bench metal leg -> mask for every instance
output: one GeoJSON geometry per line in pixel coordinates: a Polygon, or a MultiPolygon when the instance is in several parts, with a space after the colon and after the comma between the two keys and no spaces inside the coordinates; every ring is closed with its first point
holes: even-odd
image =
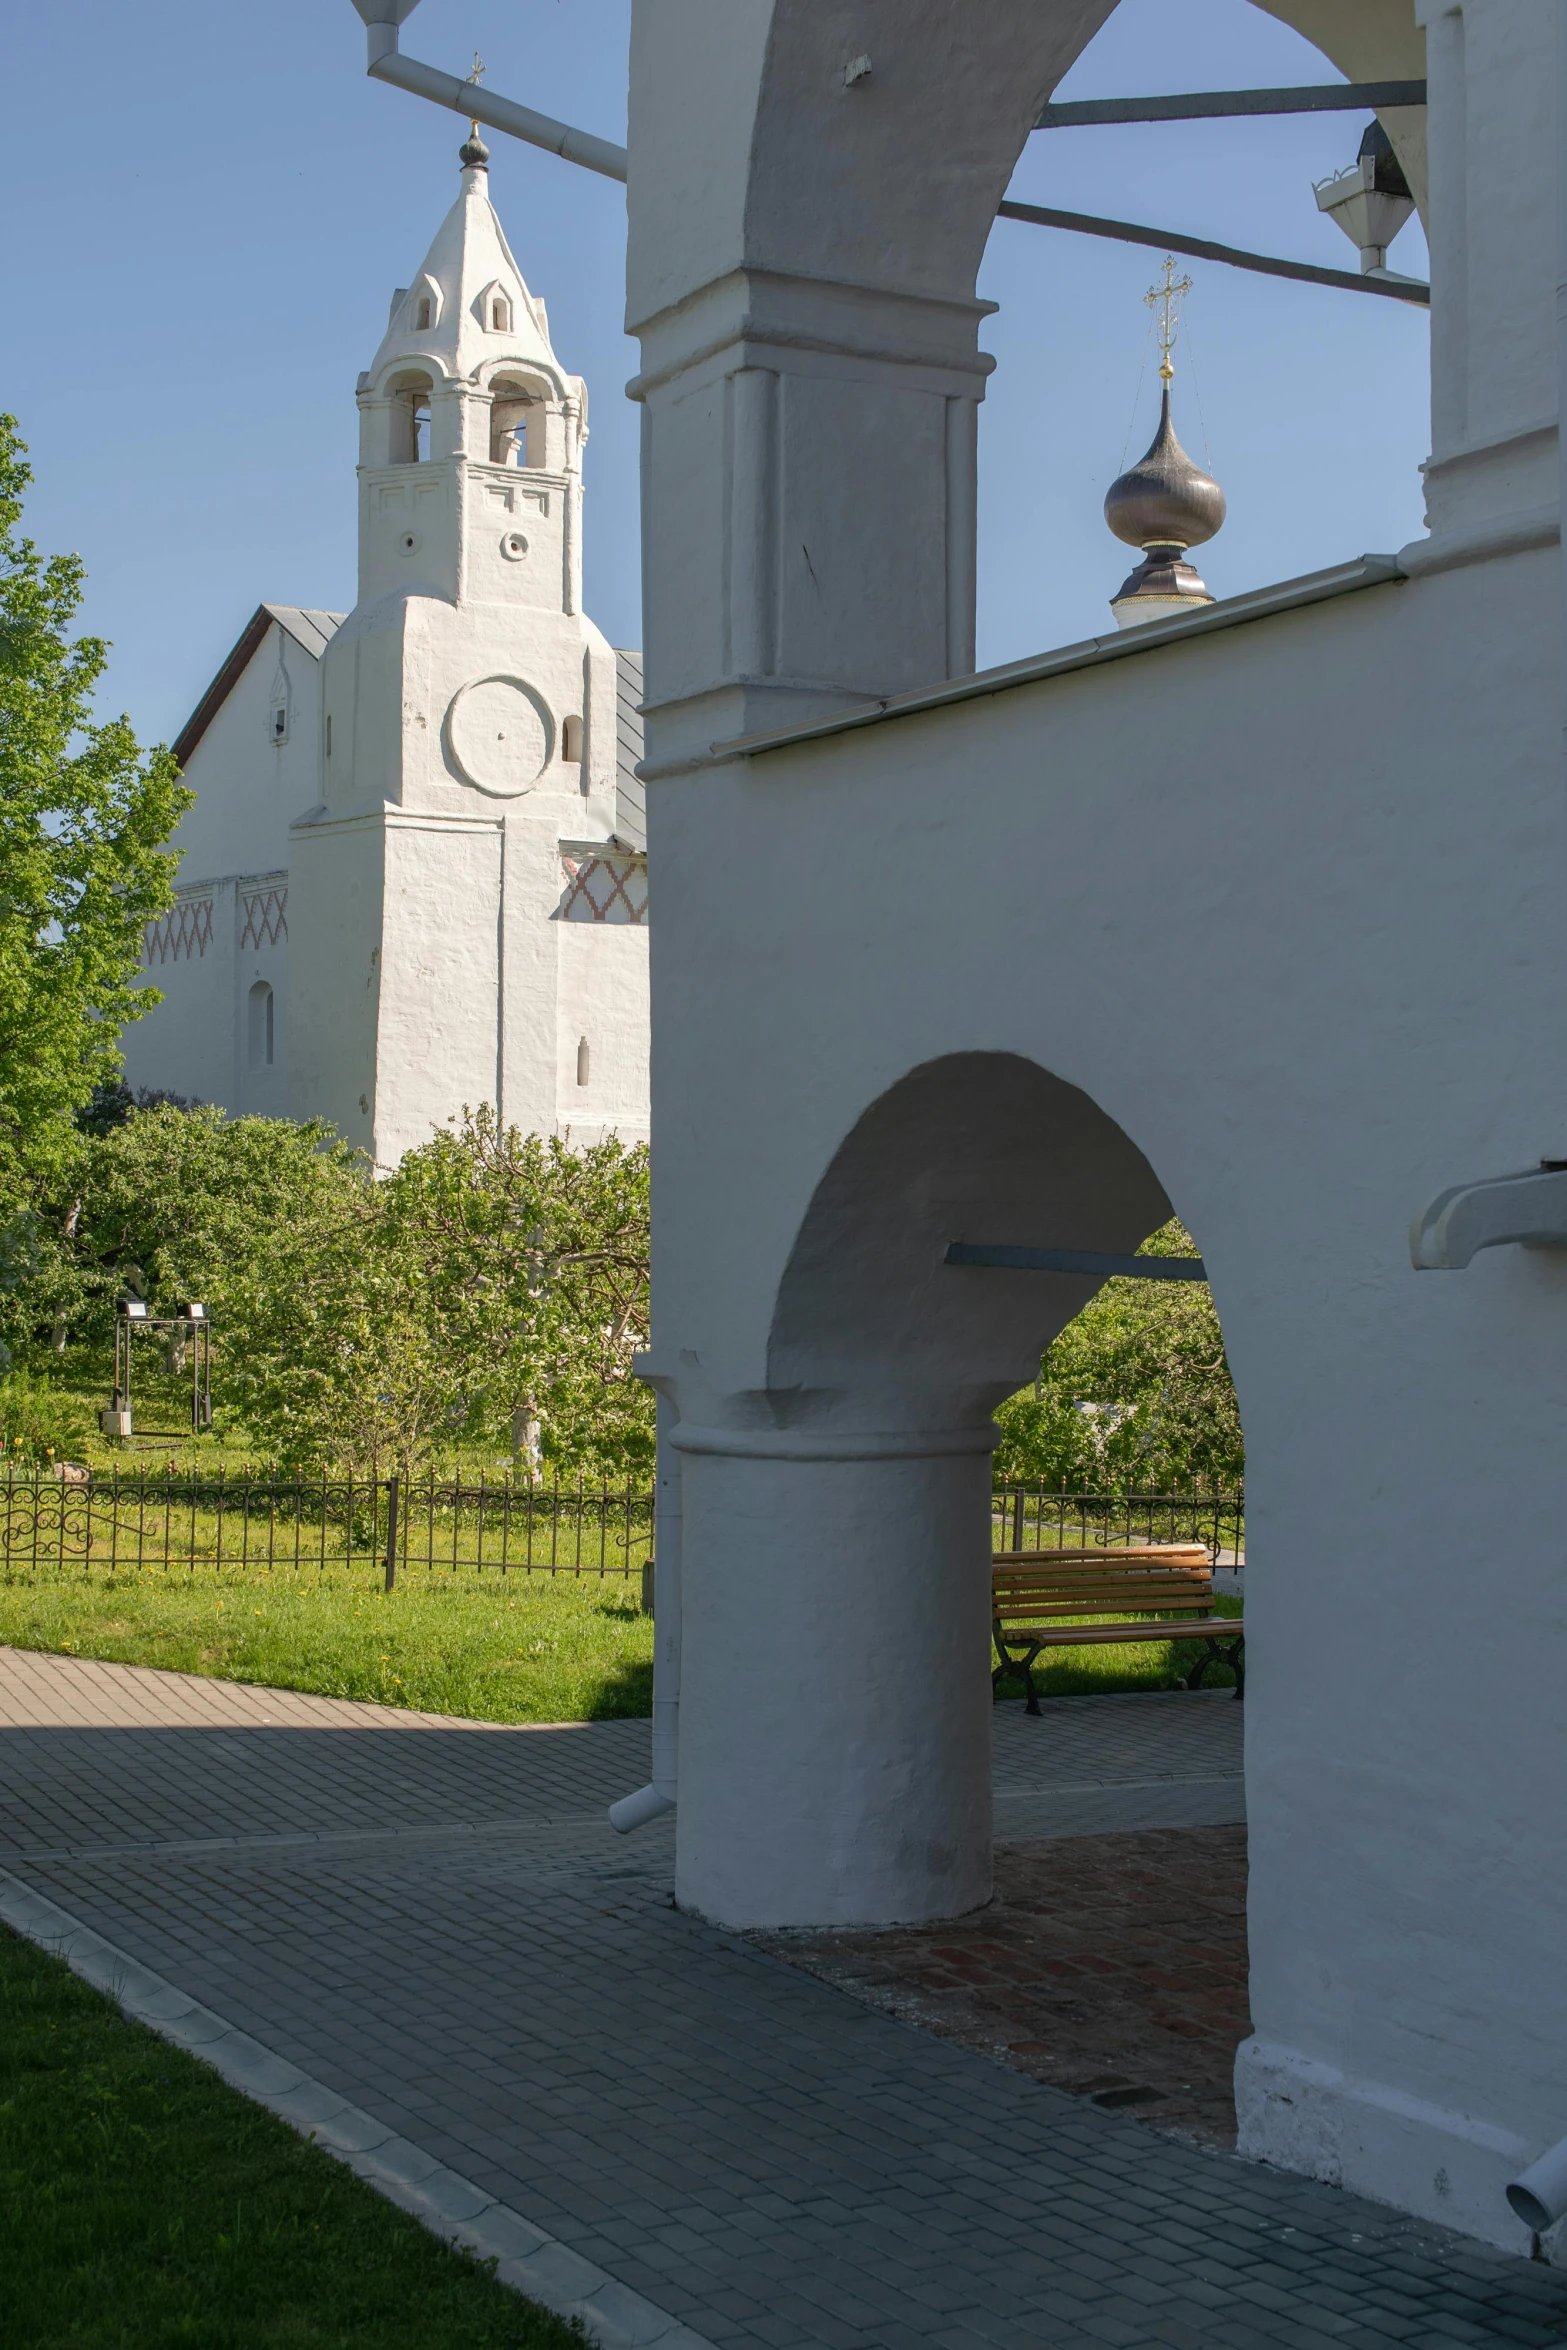
{"type": "Polygon", "coordinates": [[[1183,1686],[1191,1692],[1202,1688],[1208,1666],[1213,1663],[1228,1664],[1236,1675],[1234,1695],[1238,1699],[1244,1698],[1244,1637],[1238,1637],[1226,1640],[1223,1636],[1205,1638],[1202,1652],[1192,1670],[1184,1677],[1183,1686]]]}
{"type": "Polygon", "coordinates": [[[1038,1698],[1032,1676],[1032,1667],[1040,1651],[1038,1645],[1031,1647],[1026,1659],[1014,1660],[998,1638],[995,1643],[1000,1662],[992,1674],[993,1699],[998,1692],[1001,1681],[1006,1678],[1018,1678],[1023,1681],[1027,1693],[1026,1714],[1038,1717],[1040,1713],[1038,1698]]]}

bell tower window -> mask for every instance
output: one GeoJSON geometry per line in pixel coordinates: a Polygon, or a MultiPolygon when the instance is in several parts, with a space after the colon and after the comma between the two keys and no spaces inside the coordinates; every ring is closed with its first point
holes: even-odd
{"type": "Polygon", "coordinates": [[[490,326],[492,331],[503,332],[511,331],[511,306],[509,300],[501,295],[491,296],[490,309],[490,326]]]}
{"type": "Polygon", "coordinates": [[[404,378],[393,387],[389,440],[389,462],[396,463],[425,463],[431,455],[431,384],[426,377],[404,378]]]}
{"type": "Polygon", "coordinates": [[[429,296],[421,296],[417,302],[414,321],[416,329],[420,331],[428,330],[432,324],[432,305],[429,296]]]}
{"type": "Polygon", "coordinates": [[[530,413],[533,403],[525,387],[513,381],[504,379],[493,385],[490,417],[490,463],[525,468],[534,452],[531,446],[533,428],[530,413]]]}

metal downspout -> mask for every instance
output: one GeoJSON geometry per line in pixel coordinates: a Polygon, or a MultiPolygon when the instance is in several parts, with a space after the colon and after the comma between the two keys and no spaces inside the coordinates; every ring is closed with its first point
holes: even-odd
{"type": "Polygon", "coordinates": [[[418,0],[353,0],[367,30],[367,73],[623,184],[628,174],[626,149],[486,90],[478,82],[459,78],[400,54],[397,32],[418,0]]]}

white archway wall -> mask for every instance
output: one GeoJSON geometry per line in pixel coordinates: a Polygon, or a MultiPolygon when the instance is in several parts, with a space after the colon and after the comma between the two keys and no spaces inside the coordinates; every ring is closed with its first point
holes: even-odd
{"type": "Polygon", "coordinates": [[[1562,1274],[1552,1260],[1502,1252],[1459,1277],[1409,1271],[1406,1219],[1444,1183],[1567,1152],[1562,955],[1561,610],[1555,470],[1555,0],[1420,0],[1430,37],[1437,431],[1429,544],[1408,554],[1413,579],[980,702],[747,762],[713,743],[934,677],[962,650],[974,404],[984,386],[971,269],[1063,23],[1084,39],[1102,11],[981,5],[966,13],[998,90],[943,49],[934,7],[818,6],[819,51],[793,1],[638,0],[632,110],[632,319],[643,324],[651,846],[663,878],[654,952],[655,1370],[683,1420],[692,1670],[681,1737],[681,1896],[721,1917],[805,1917],[936,1915],[978,1895],[984,1858],[968,1837],[987,1720],[971,1656],[956,1687],[933,1627],[979,1602],[982,1469],[927,1397],[890,1428],[895,1361],[783,1362],[780,1287],[824,1176],[864,1114],[917,1068],[952,1054],[1012,1054],[1075,1086],[1137,1143],[1207,1254],[1247,1417],[1253,1509],[1251,1758],[1256,2041],[1244,2073],[1247,2147],[1522,2247],[1499,2197],[1507,2168],[1567,2127],[1567,2080],[1550,2026],[1567,1917],[1567,1852],[1557,1809],[1518,1795],[1561,1778],[1562,1274]],[[763,1591],[788,1618],[780,1701],[723,1681],[711,1628],[763,1591]],[[839,1667],[878,1598],[918,1587],[899,1652],[839,1667]],[[881,50],[873,76],[843,92],[832,62],[881,50]],[[908,1722],[925,1723],[942,1768],[924,1776],[908,1722]],[[909,26],[929,34],[942,70],[926,76],[909,26]],[[1477,1610],[1503,1559],[1506,1604],[1477,1610]]]}
{"type": "MultiPolygon", "coordinates": [[[[643,345],[646,647],[650,758],[657,766],[771,725],[972,668],[977,409],[987,375],[974,277],[1005,185],[1041,102],[1110,11],[1107,0],[975,0],[957,15],[940,0],[641,0],[633,19],[628,316],[643,345]],[[845,88],[845,63],[870,54],[873,71],[845,88]]],[[[1556,370],[1553,323],[1555,76],[1551,0],[1295,0],[1271,7],[1352,75],[1428,71],[1435,163],[1428,223],[1433,269],[1433,455],[1426,479],[1432,533],[1454,543],[1494,529],[1554,529],[1556,370]]],[[[1417,180],[1419,127],[1392,125],[1417,180]]]]}
{"type": "MultiPolygon", "coordinates": [[[[946,1054],[1017,1055],[1079,1088],[1138,1145],[1205,1250],[1245,1413],[1248,1449],[1254,2047],[1242,2083],[1247,2148],[1523,2248],[1500,2197],[1509,2164],[1562,2134],[1567,2080],[1550,2024],[1567,1913],[1567,1837],[1557,1807],[1519,1795],[1567,1772],[1560,1702],[1564,1273],[1549,1256],[1501,1252],[1452,1278],[1409,1269],[1408,1216],[1455,1177],[1567,1154],[1560,880],[1567,854],[1559,775],[1556,563],[1549,551],[1343,599],[1296,615],[661,787],[664,904],[654,1045],[656,1160],[655,1354],[681,1413],[735,1448],[687,1460],[687,1631],[678,1882],[693,1906],[740,1923],[788,1891],[791,1918],[940,1914],[976,1882],[944,1860],[985,1759],[978,1471],[938,1442],[977,1405],[972,1365],[953,1361],[945,1394],[908,1375],[926,1297],[940,1279],[1029,1289],[1039,1277],[938,1272],[934,1205],[921,1286],[874,1225],[902,1205],[861,1198],[862,1259],[837,1207],[813,1279],[817,1360],[792,1322],[791,1273],[813,1249],[812,1203],[870,1107],[946,1054]],[[788,1616],[782,1681],[731,1669],[739,1614],[762,1603],[788,1616]],[[915,1719],[939,1741],[946,1795],[925,1791],[902,1729],[915,1719]],[[851,1816],[866,1864],[857,1895],[840,1846],[823,1882],[824,1829],[851,1816]],[[877,1461],[823,1458],[860,1428],[881,1436],[877,1461]],[[969,1646],[967,1694],[941,1678],[969,1646]]],[[[973,1165],[1012,1149],[999,1087],[991,1127],[973,1110],[973,1165]]],[[[923,1202],[915,1136],[909,1136],[908,1197],[923,1202]]]]}

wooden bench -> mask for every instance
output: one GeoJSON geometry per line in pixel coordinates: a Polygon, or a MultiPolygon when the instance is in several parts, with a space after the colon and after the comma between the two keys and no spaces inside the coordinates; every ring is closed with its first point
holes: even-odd
{"type": "Polygon", "coordinates": [[[1205,1543],[1001,1552],[993,1558],[993,1631],[998,1664],[992,1676],[994,1690],[1006,1676],[1021,1677],[1027,1689],[1027,1713],[1040,1713],[1031,1669],[1041,1650],[1164,1639],[1200,1644],[1200,1652],[1183,1682],[1189,1690],[1199,1687],[1210,1663],[1227,1663],[1234,1669],[1237,1700],[1244,1692],[1243,1619],[1220,1617],[1213,1612],[1212,1568],[1206,1544],[1205,1543]]]}

